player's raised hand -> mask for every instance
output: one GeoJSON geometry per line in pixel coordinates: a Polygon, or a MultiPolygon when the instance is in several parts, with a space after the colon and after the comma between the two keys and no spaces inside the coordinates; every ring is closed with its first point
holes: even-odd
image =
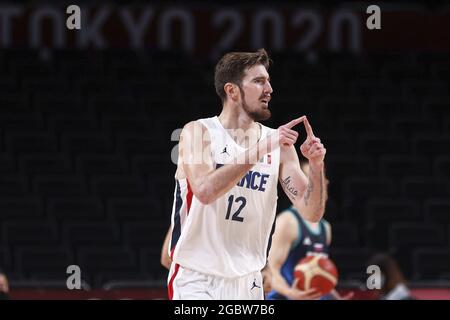
{"type": "Polygon", "coordinates": [[[279,138],[279,145],[282,146],[289,146],[294,144],[297,140],[298,136],[298,132],[294,130],[292,130],[292,128],[305,120],[306,118],[307,117],[303,116],[293,120],[288,123],[281,126],[277,130],[279,138]]]}
{"type": "Polygon", "coordinates": [[[307,136],[305,142],[301,145],[300,150],[304,157],[308,159],[311,162],[315,163],[319,163],[323,162],[324,158],[325,158],[326,150],[320,139],[315,136],[309,123],[306,117],[303,121],[306,130],[307,136]]]}

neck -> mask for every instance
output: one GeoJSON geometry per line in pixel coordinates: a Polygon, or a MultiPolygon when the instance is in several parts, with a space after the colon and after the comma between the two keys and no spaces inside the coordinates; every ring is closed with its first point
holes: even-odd
{"type": "Polygon", "coordinates": [[[313,228],[317,228],[319,226],[319,222],[312,222],[305,220],[304,221],[305,223],[309,225],[309,226],[313,228]]]}
{"type": "Polygon", "coordinates": [[[254,127],[256,123],[245,111],[242,107],[231,103],[227,101],[224,103],[222,111],[218,117],[224,128],[229,129],[242,129],[247,130],[254,127]]]}
{"type": "Polygon", "coordinates": [[[224,103],[222,112],[218,117],[223,127],[228,130],[233,130],[230,133],[236,143],[240,145],[245,148],[249,147],[252,141],[256,142],[260,140],[261,134],[261,129],[260,125],[253,120],[241,106],[234,104],[228,103],[224,103]]]}

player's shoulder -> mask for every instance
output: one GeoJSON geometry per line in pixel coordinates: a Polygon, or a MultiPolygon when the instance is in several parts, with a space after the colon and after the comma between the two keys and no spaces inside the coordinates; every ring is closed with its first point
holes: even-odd
{"type": "Polygon", "coordinates": [[[289,221],[296,220],[295,213],[292,208],[287,208],[279,213],[277,217],[277,220],[280,221],[284,220],[285,221],[289,221]]]}
{"type": "Polygon", "coordinates": [[[189,130],[194,129],[194,128],[199,126],[203,126],[203,125],[200,120],[201,119],[196,119],[198,120],[193,120],[187,123],[183,126],[183,130],[189,130]]]}
{"type": "Polygon", "coordinates": [[[323,217],[320,221],[323,223],[326,228],[331,228],[331,224],[325,219],[323,217]]]}
{"type": "Polygon", "coordinates": [[[189,122],[184,125],[183,129],[191,130],[195,128],[201,128],[205,129],[212,124],[214,124],[216,121],[216,117],[214,116],[215,117],[203,118],[193,120],[189,122]]]}
{"type": "Polygon", "coordinates": [[[297,228],[298,223],[294,213],[290,210],[289,209],[285,209],[278,214],[277,218],[276,227],[278,230],[278,232],[282,232],[286,233],[286,237],[293,239],[297,238],[298,234],[298,226],[297,228]]]}
{"type": "Polygon", "coordinates": [[[208,118],[199,119],[191,121],[184,125],[182,130],[180,139],[184,139],[186,141],[194,141],[201,142],[204,147],[210,145],[212,136],[213,134],[209,131],[215,129],[215,121],[214,117],[208,118]]]}
{"type": "Polygon", "coordinates": [[[206,127],[203,121],[201,121],[205,119],[196,119],[198,120],[193,120],[189,122],[184,125],[182,130],[184,133],[188,133],[192,134],[193,133],[197,130],[201,130],[199,131],[201,132],[206,130],[206,127]]]}
{"type": "Polygon", "coordinates": [[[264,130],[268,132],[269,133],[270,133],[276,130],[277,129],[272,128],[268,126],[263,125],[262,123],[258,122],[258,123],[263,129],[264,130]]]}

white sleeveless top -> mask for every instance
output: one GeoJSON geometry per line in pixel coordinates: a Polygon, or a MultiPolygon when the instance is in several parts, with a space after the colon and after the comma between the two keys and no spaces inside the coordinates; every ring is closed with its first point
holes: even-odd
{"type": "MultiPolygon", "coordinates": [[[[276,212],[278,175],[280,162],[280,148],[266,155],[231,189],[211,204],[206,205],[201,203],[193,194],[186,179],[176,180],[176,184],[172,214],[172,237],[169,252],[174,262],[184,267],[200,272],[226,278],[239,277],[262,269],[266,263],[269,244],[273,231],[276,212]]],[[[211,155],[216,169],[233,158],[245,149],[237,144],[222,125],[217,116],[199,120],[207,129],[211,138],[211,155]]],[[[262,125],[261,139],[275,130],[262,125]]]]}

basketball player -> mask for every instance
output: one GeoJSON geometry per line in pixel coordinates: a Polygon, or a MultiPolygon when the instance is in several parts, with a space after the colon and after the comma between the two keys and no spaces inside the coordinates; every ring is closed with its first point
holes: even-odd
{"type": "Polygon", "coordinates": [[[168,279],[169,295],[170,299],[264,299],[261,271],[266,264],[272,230],[275,218],[277,198],[277,180],[295,206],[300,208],[305,220],[320,221],[324,211],[324,189],[323,166],[326,151],[319,138],[315,137],[308,120],[305,116],[293,120],[277,129],[271,129],[259,123],[270,118],[269,103],[273,92],[267,70],[271,61],[265,49],[255,52],[237,52],[226,54],[217,64],[215,70],[215,86],[223,107],[219,116],[193,121],[185,125],[181,133],[172,218],[172,231],[170,247],[170,254],[172,261],[168,279]],[[301,170],[294,145],[299,134],[291,128],[301,123],[305,125],[307,136],[300,148],[301,152],[309,161],[311,171],[308,179],[301,170]]]}
{"type": "MultiPolygon", "coordinates": [[[[315,222],[307,221],[293,205],[277,216],[276,225],[269,257],[270,266],[272,271],[272,292],[269,293],[268,299],[308,300],[321,298],[320,294],[313,289],[302,291],[293,286],[293,275],[295,266],[300,259],[312,254],[322,254],[328,256],[331,239],[331,226],[325,219],[315,222]]],[[[353,296],[353,292],[343,297],[335,290],[333,290],[330,298],[337,299],[349,299],[353,296]]],[[[309,176],[310,171],[308,163],[302,161],[301,166],[304,173],[309,176]]],[[[327,189],[329,181],[325,178],[324,196],[326,201],[328,196],[327,189]]]]}

